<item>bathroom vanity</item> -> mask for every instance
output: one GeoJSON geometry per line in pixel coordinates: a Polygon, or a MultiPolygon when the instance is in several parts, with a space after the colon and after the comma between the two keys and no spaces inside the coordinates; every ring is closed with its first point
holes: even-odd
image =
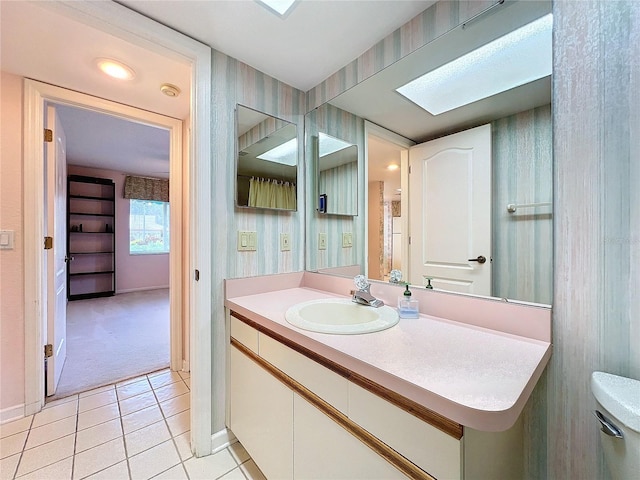
{"type": "MultiPolygon", "coordinates": [[[[421,306],[420,319],[403,319],[389,329],[367,334],[341,335],[311,332],[288,324],[284,313],[297,303],[348,296],[353,284],[351,279],[306,272],[225,281],[228,335],[227,424],[268,478],[465,478],[521,478],[523,434],[520,415],[551,354],[550,309],[424,290],[413,291],[421,306]]],[[[392,306],[400,290],[397,285],[373,284],[371,293],[392,306]]]]}

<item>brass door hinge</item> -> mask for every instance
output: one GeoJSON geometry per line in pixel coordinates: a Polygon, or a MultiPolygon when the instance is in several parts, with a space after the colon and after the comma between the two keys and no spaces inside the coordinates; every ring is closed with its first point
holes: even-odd
{"type": "Polygon", "coordinates": [[[51,344],[46,344],[44,347],[44,351],[45,357],[52,357],[53,355],[53,345],[51,344]]]}
{"type": "Polygon", "coordinates": [[[53,238],[49,236],[45,236],[44,239],[44,248],[45,250],[52,249],[53,247],[53,238]]]}
{"type": "Polygon", "coordinates": [[[44,129],[44,141],[48,143],[53,141],[53,131],[50,129],[44,129]]]}

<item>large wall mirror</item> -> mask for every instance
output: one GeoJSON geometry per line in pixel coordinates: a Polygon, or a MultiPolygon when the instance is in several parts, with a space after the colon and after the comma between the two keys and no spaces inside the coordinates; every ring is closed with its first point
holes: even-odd
{"type": "MultiPolygon", "coordinates": [[[[455,59],[477,55],[480,48],[510,36],[522,37],[523,30],[533,30],[550,25],[551,1],[509,1],[494,8],[465,25],[455,28],[316,109],[336,112],[335,119],[350,119],[349,140],[362,150],[360,181],[365,193],[366,218],[347,227],[353,229],[354,245],[361,243],[366,254],[349,256],[337,245],[336,263],[324,265],[316,261],[315,245],[308,252],[307,268],[321,271],[326,265],[334,270],[359,264],[361,271],[371,278],[387,282],[390,269],[399,268],[411,284],[423,286],[427,283],[422,274],[416,275],[423,263],[454,264],[469,272],[490,271],[490,279],[486,290],[468,292],[480,295],[550,305],[552,298],[552,128],[551,105],[551,37],[548,31],[537,34],[542,43],[528,43],[528,53],[509,53],[511,63],[523,58],[526,65],[536,62],[531,52],[543,52],[548,72],[476,101],[472,97],[481,86],[478,74],[468,72],[468,63],[455,75],[460,82],[443,81],[435,92],[438,99],[468,100],[466,105],[449,107],[445,112],[433,114],[417,105],[418,99],[404,97],[396,90],[427,73],[452,64],[455,59]],[[446,254],[430,250],[428,259],[410,248],[409,237],[416,238],[416,228],[422,228],[426,209],[416,198],[434,198],[426,190],[427,181],[417,185],[408,172],[409,165],[414,166],[415,152],[423,145],[487,124],[490,145],[487,195],[490,203],[486,224],[489,238],[488,253],[465,249],[469,239],[432,242],[447,245],[462,245],[465,258],[453,261],[446,254]],[[481,256],[487,260],[483,263],[476,261],[481,256]]],[[[430,282],[437,289],[465,292],[465,282],[446,278],[435,278],[430,282]]],[[[441,190],[437,196],[469,204],[475,201],[472,192],[441,190]]],[[[317,237],[319,224],[323,230],[331,230],[319,221],[315,212],[309,212],[308,238],[317,237]]],[[[448,202],[448,210],[439,206],[438,217],[445,222],[456,218],[457,206],[448,202]]],[[[489,83],[498,83],[511,75],[494,67],[489,83]]],[[[338,127],[330,132],[339,138],[346,138],[338,127]]],[[[311,126],[319,114],[315,110],[309,114],[311,126]]],[[[496,51],[505,55],[509,47],[501,45],[496,51]]],[[[440,189],[449,185],[448,181],[439,182],[440,189]]],[[[469,177],[478,172],[464,170],[469,177]]]]}
{"type": "Polygon", "coordinates": [[[284,210],[297,210],[296,191],[298,156],[297,128],[295,124],[238,104],[236,112],[237,153],[236,166],[236,206],[284,210]]]}

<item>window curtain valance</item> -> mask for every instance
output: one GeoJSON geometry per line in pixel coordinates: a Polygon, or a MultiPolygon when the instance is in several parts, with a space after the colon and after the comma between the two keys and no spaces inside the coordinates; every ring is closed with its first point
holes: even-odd
{"type": "Polygon", "coordinates": [[[124,198],[129,199],[169,202],[169,180],[144,177],[126,176],[124,186],[124,198]]]}

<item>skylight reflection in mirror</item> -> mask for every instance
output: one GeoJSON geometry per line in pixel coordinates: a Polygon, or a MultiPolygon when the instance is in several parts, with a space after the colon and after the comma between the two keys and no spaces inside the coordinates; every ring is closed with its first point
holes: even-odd
{"type": "Polygon", "coordinates": [[[549,14],[487,44],[412,81],[395,90],[434,116],[511,89],[550,75],[552,71],[552,15],[549,14]]]}

